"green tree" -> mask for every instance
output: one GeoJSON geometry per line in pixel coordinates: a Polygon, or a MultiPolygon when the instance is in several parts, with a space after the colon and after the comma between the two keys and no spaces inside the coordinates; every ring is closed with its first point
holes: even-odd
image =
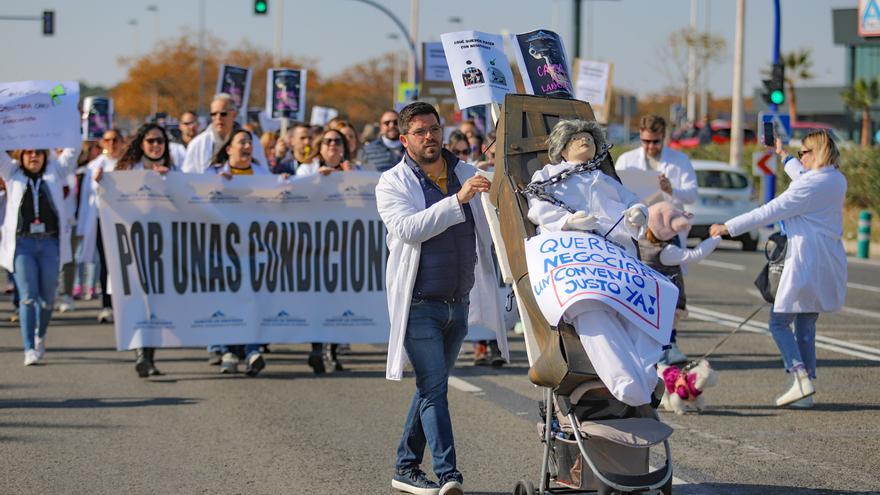
{"type": "Polygon", "coordinates": [[[791,121],[796,123],[797,119],[797,108],[795,92],[795,86],[800,82],[812,79],[814,77],[811,69],[813,64],[810,47],[782,54],[781,61],[785,68],[785,84],[791,121]]]}
{"type": "Polygon", "coordinates": [[[870,144],[871,124],[870,109],[880,97],[880,87],[876,78],[868,80],[861,78],[853,83],[852,87],[848,88],[841,93],[845,105],[854,111],[861,112],[862,121],[860,146],[866,147],[870,144]]]}

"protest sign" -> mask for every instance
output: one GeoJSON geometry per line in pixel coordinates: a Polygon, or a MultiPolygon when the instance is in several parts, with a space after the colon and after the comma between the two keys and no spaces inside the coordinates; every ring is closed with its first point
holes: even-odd
{"type": "Polygon", "coordinates": [[[220,66],[220,71],[216,86],[216,93],[228,93],[232,98],[236,108],[239,112],[240,121],[245,118],[243,110],[247,108],[250,89],[252,72],[249,68],[244,68],[225,64],[220,66]]]}
{"type": "Polygon", "coordinates": [[[274,68],[267,71],[266,105],[266,112],[274,119],[286,118],[299,121],[303,121],[305,117],[305,98],[307,71],[302,69],[274,68]]]}
{"type": "Polygon", "coordinates": [[[86,97],[83,102],[82,129],[82,140],[101,140],[103,133],[112,128],[113,104],[112,99],[105,97],[86,97]]]}
{"type": "Polygon", "coordinates": [[[544,30],[539,30],[510,36],[525,89],[528,94],[566,98],[574,98],[569,70],[563,44],[561,38],[555,32],[544,30]]]}
{"type": "Polygon", "coordinates": [[[423,74],[422,83],[433,82],[452,83],[452,79],[446,58],[442,42],[426,42],[422,43],[423,65],[424,70],[423,74]]]}
{"type": "Polygon", "coordinates": [[[597,121],[601,123],[608,123],[608,110],[610,106],[612,73],[614,65],[604,62],[575,59],[575,98],[590,103],[597,121]]]}
{"type": "Polygon", "coordinates": [[[324,126],[339,115],[338,109],[316,105],[312,107],[310,117],[310,125],[315,126],[324,126]]]}
{"type": "Polygon", "coordinates": [[[660,173],[655,170],[644,170],[632,168],[620,169],[616,171],[623,185],[637,196],[643,204],[650,205],[663,200],[663,195],[659,183],[659,179],[660,173]]]}
{"type": "Polygon", "coordinates": [[[79,100],[79,84],[74,81],[24,81],[0,83],[0,150],[29,149],[47,149],[69,147],[79,147],[81,140],[79,111],[77,107],[79,100]]]}
{"type": "Polygon", "coordinates": [[[502,103],[506,94],[515,91],[515,84],[508,60],[504,53],[502,37],[498,35],[473,31],[458,32],[441,34],[441,39],[447,63],[452,79],[459,107],[463,109],[479,105],[494,103],[502,103]]]}
{"type": "Polygon", "coordinates": [[[667,343],[670,335],[678,293],[677,287],[664,276],[625,253],[624,249],[600,236],[584,232],[563,231],[543,233],[526,240],[527,263],[532,289],[542,313],[551,325],[556,325],[571,306],[582,300],[599,301],[609,306],[633,324],[659,342],[667,343]]]}
{"type": "MultiPolygon", "coordinates": [[[[385,291],[386,231],[376,209],[375,190],[380,174],[376,172],[351,172],[297,177],[284,182],[273,176],[224,178],[213,175],[169,173],[164,178],[152,172],[128,171],[105,173],[99,193],[100,219],[113,298],[117,348],[201,346],[213,344],[339,342],[362,343],[386,343],[390,330],[385,291]]],[[[491,338],[489,333],[477,330],[467,338],[491,338]]],[[[471,320],[473,327],[488,327],[484,322],[471,320]]]]}

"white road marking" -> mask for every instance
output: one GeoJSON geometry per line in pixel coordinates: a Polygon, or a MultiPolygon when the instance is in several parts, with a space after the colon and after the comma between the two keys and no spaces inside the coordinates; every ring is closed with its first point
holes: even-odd
{"type": "Polygon", "coordinates": [[[737,271],[745,271],[746,267],[743,265],[724,262],[713,260],[705,259],[699,262],[700,265],[704,265],[727,269],[737,271]]]}
{"type": "Polygon", "coordinates": [[[460,378],[451,375],[448,379],[448,384],[452,387],[463,392],[470,393],[475,393],[482,392],[482,389],[460,378]]]}
{"type": "Polygon", "coordinates": [[[867,291],[880,293],[880,287],[862,284],[850,282],[847,283],[848,288],[863,290],[867,291]]]}
{"type": "MultiPolygon", "coordinates": [[[[880,361],[880,349],[816,334],[816,346],[828,350],[873,361],[880,361]]],[[[691,316],[700,320],[713,322],[731,328],[736,328],[743,319],[737,316],[718,312],[704,308],[689,306],[691,316]]],[[[742,330],[757,334],[770,335],[767,323],[752,321],[743,326],[742,330]]]]}
{"type": "Polygon", "coordinates": [[[843,312],[854,314],[861,316],[876,318],[880,319],[880,312],[870,311],[871,310],[866,310],[844,306],[841,310],[843,312]]]}

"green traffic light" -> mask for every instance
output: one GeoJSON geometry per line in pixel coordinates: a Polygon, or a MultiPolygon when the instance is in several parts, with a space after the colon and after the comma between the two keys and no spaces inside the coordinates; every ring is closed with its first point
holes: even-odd
{"type": "Polygon", "coordinates": [[[781,90],[773,90],[770,96],[770,100],[775,104],[778,105],[783,103],[785,98],[784,97],[784,92],[781,90]]]}
{"type": "Polygon", "coordinates": [[[255,11],[258,13],[266,13],[267,9],[267,2],[263,1],[259,1],[255,2],[255,11]]]}

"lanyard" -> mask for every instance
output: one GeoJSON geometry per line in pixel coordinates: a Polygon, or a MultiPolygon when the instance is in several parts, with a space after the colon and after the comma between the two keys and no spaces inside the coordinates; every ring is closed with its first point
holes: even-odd
{"type": "Polygon", "coordinates": [[[41,177],[34,181],[30,178],[28,178],[28,182],[32,190],[33,196],[35,223],[40,223],[40,211],[39,194],[42,181],[41,177]]]}

